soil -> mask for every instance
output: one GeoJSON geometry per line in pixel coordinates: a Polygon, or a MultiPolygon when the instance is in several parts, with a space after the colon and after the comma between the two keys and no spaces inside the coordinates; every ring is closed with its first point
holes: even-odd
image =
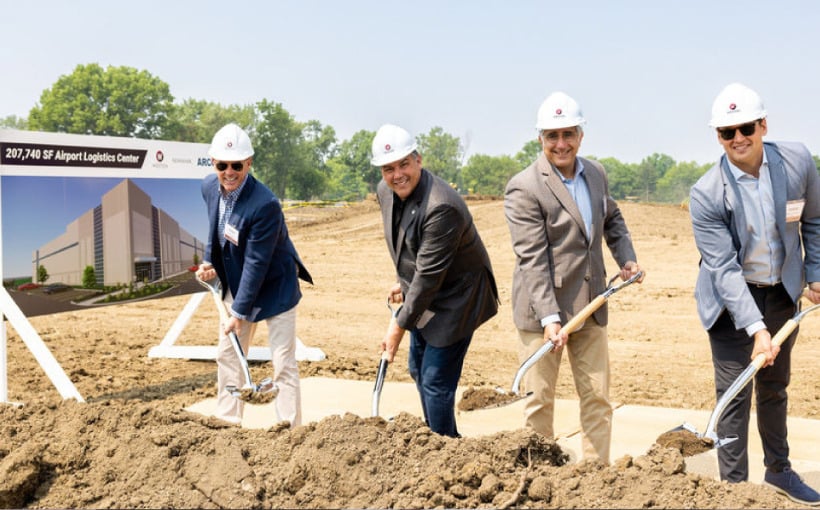
{"type": "Polygon", "coordinates": [[[714,441],[706,437],[701,437],[689,430],[670,430],[662,434],[656,439],[656,443],[661,446],[678,450],[684,457],[689,457],[711,450],[715,445],[714,441]]]}
{"type": "Polygon", "coordinates": [[[518,394],[507,391],[501,388],[482,388],[468,387],[463,393],[461,398],[457,404],[457,409],[461,411],[468,411],[493,408],[508,405],[525,398],[528,394],[518,394]]]}
{"type": "MultiPolygon", "coordinates": [[[[615,458],[610,465],[585,461],[573,464],[554,442],[523,429],[483,437],[452,439],[432,434],[419,418],[401,413],[391,421],[352,415],[334,416],[291,429],[284,423],[266,430],[242,429],[182,409],[215,394],[215,363],[146,357],[149,349],[161,341],[189,299],[186,295],[31,317],[32,324],[87,402],[63,401],[16,332],[8,325],[8,399],[24,405],[0,405],[0,507],[61,508],[241,508],[602,507],[792,508],[797,506],[755,483],[727,484],[686,472],[685,457],[678,448],[655,445],[642,456],[615,458]]],[[[692,291],[698,260],[686,211],[677,207],[623,203],[622,207],[647,278],[610,298],[611,396],[617,403],[711,410],[715,401],[708,340],[697,318],[692,291]]],[[[303,287],[304,297],[298,309],[297,330],[302,341],[327,353],[324,362],[300,362],[301,375],[374,381],[379,359],[377,345],[391,318],[384,301],[394,278],[375,201],[370,200],[343,208],[302,208],[286,211],[293,240],[317,284],[303,287]]],[[[499,314],[477,330],[465,362],[462,387],[490,388],[508,386],[518,368],[517,337],[511,318],[510,292],[513,258],[501,200],[468,200],[495,269],[501,300],[499,314]]],[[[817,419],[820,412],[820,371],[816,370],[820,346],[820,318],[805,317],[793,358],[789,416],[817,419]]],[[[184,345],[215,344],[217,316],[214,306],[200,306],[176,343],[184,345]]],[[[568,366],[559,375],[558,398],[577,398],[568,366]]],[[[251,363],[253,381],[271,376],[269,363],[251,363]]],[[[388,381],[410,381],[406,369],[388,370],[388,381]]],[[[406,342],[397,355],[395,367],[406,366],[406,342]]],[[[656,423],[659,434],[679,423],[656,423]]],[[[264,345],[264,327],[252,344],[264,345]]]]}

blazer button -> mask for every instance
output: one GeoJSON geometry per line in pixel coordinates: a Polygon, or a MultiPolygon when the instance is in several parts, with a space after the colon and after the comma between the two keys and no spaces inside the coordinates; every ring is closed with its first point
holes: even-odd
{"type": "Polygon", "coordinates": [[[590,281],[591,277],[590,275],[585,275],[584,278],[585,281],[590,281]]]}

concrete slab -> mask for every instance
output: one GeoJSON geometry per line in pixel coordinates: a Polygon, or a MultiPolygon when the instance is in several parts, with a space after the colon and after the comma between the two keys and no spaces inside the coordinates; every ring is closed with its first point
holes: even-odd
{"type": "MultiPolygon", "coordinates": [[[[316,421],[332,415],[342,415],[348,412],[361,416],[371,416],[374,382],[348,380],[318,377],[301,378],[303,424],[316,421]]],[[[457,421],[460,433],[465,436],[489,435],[502,430],[514,430],[522,425],[524,401],[519,401],[510,405],[498,408],[457,413],[457,421]]],[[[379,415],[388,419],[402,411],[421,417],[423,416],[415,383],[385,382],[379,400],[379,415]]],[[[574,434],[579,428],[577,401],[559,399],[556,403],[556,416],[555,429],[558,437],[574,434]]],[[[276,423],[275,411],[271,403],[264,405],[246,405],[242,423],[242,427],[267,429],[276,423]]],[[[205,399],[185,409],[205,415],[212,415],[216,399],[205,399]]],[[[456,402],[458,402],[465,388],[458,388],[456,402]]]]}
{"type": "MultiPolygon", "coordinates": [[[[645,454],[660,434],[685,422],[692,424],[697,430],[702,431],[708,422],[711,411],[648,407],[616,404],[613,414],[612,460],[628,455],[635,457],[645,454]]],[[[301,379],[304,423],[320,420],[331,415],[342,415],[348,412],[361,416],[371,416],[374,381],[357,381],[318,377],[310,377],[301,379]]],[[[788,423],[793,468],[813,487],[820,487],[820,420],[789,418],[788,423]]],[[[522,426],[524,401],[498,408],[457,413],[457,421],[461,434],[468,437],[489,435],[506,430],[514,430],[522,426]]],[[[557,399],[556,404],[556,418],[555,427],[557,441],[573,461],[578,461],[581,449],[578,401],[557,399]]],[[[384,382],[379,405],[379,414],[388,419],[402,411],[421,417],[422,413],[416,388],[413,383],[384,382]]],[[[246,405],[242,427],[267,429],[276,423],[276,414],[272,403],[258,406],[246,405]]],[[[764,468],[760,441],[756,427],[750,427],[749,451],[750,459],[750,482],[762,483],[764,468]]],[[[687,458],[687,471],[718,479],[716,450],[687,458]]],[[[212,415],[216,399],[205,399],[185,409],[205,415],[212,415]]],[[[459,388],[457,395],[458,402],[464,389],[459,388]]]]}

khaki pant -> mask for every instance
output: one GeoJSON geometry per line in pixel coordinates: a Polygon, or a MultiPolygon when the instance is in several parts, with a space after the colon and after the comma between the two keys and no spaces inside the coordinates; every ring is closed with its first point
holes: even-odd
{"type": "MultiPolygon", "coordinates": [[[[554,406],[556,386],[563,350],[567,350],[580,405],[580,418],[582,429],[582,453],[584,458],[601,460],[608,463],[610,454],[612,408],[609,399],[609,388],[610,376],[606,327],[599,326],[591,317],[580,330],[570,335],[567,345],[558,354],[554,351],[546,354],[526,372],[522,382],[525,392],[534,391],[533,395],[527,399],[524,410],[525,425],[548,438],[554,439],[554,406]]],[[[543,333],[518,330],[520,341],[519,356],[522,363],[543,345],[543,333]]]]}
{"type": "MultiPolygon", "coordinates": [[[[280,390],[274,402],[274,408],[279,421],[289,421],[292,427],[301,425],[301,398],[298,366],[295,356],[296,335],[295,330],[296,307],[265,320],[268,330],[268,338],[274,371],[273,382],[280,390]]],[[[228,385],[234,385],[240,388],[246,383],[241,363],[234,350],[229,337],[223,334],[220,326],[220,335],[216,358],[217,366],[217,402],[215,416],[228,422],[237,424],[241,422],[244,406],[244,402],[230,395],[224,388],[228,385]]],[[[253,337],[258,323],[243,322],[242,333],[239,337],[244,353],[248,353],[250,341],[253,337]]],[[[228,307],[233,302],[229,292],[225,302],[228,307]]]]}

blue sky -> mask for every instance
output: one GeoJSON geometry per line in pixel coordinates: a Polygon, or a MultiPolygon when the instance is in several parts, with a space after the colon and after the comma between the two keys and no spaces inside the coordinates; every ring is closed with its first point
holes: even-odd
{"type": "Polygon", "coordinates": [[[703,1],[620,1],[552,2],[544,0],[477,1],[230,1],[26,1],[0,0],[0,58],[4,76],[0,90],[0,116],[25,116],[44,90],[79,64],[122,65],[146,70],[169,84],[177,101],[191,98],[227,104],[249,104],[266,98],[280,103],[300,121],[314,119],[334,127],[341,140],[361,129],[375,130],[385,122],[396,123],[417,134],[436,126],[469,142],[468,154],[514,155],[534,134],[535,114],[540,103],[551,91],[562,90],[579,100],[588,122],[581,154],[636,162],[657,151],[679,160],[704,163],[716,160],[721,150],[707,124],[712,100],[724,85],[738,80],[761,93],[769,112],[769,139],[803,140],[814,154],[820,153],[820,122],[816,121],[820,44],[815,34],[820,2],[805,0],[725,2],[703,1]]]}
{"type": "MultiPolygon", "coordinates": [[[[2,204],[3,266],[3,277],[31,276],[31,263],[33,251],[64,233],[67,225],[89,210],[101,204],[101,197],[122,181],[120,178],[31,177],[27,176],[3,176],[0,200],[2,204]]],[[[206,209],[200,193],[201,181],[189,179],[139,179],[131,179],[141,189],[151,197],[153,205],[163,210],[178,222],[182,228],[205,243],[208,224],[206,209]]]]}

